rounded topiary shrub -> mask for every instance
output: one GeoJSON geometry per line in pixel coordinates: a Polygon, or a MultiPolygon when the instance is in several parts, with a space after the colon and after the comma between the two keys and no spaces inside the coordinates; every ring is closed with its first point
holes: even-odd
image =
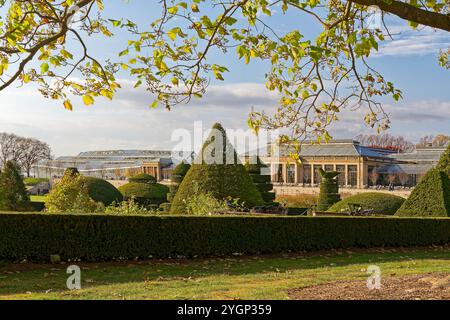
{"type": "Polygon", "coordinates": [[[128,180],[129,182],[142,183],[148,183],[152,184],[157,182],[157,179],[153,176],[143,173],[132,176],[128,180]]]}
{"type": "Polygon", "coordinates": [[[119,190],[110,183],[102,179],[91,177],[82,177],[82,180],[86,182],[90,198],[97,202],[102,202],[106,206],[108,206],[114,202],[121,202],[123,199],[123,197],[119,190]]]}
{"type": "Polygon", "coordinates": [[[369,193],[363,193],[346,198],[338,202],[329,208],[328,212],[342,213],[343,212],[349,212],[349,207],[355,206],[359,206],[365,210],[373,210],[375,214],[386,215],[394,215],[401,206],[404,203],[405,199],[401,197],[389,194],[383,193],[367,192],[369,193]]]}
{"type": "Polygon", "coordinates": [[[166,202],[167,193],[169,192],[169,188],[167,186],[154,182],[148,182],[150,181],[155,181],[151,179],[146,182],[131,182],[137,180],[132,177],[129,183],[119,187],[119,190],[125,199],[129,199],[134,198],[139,204],[147,206],[152,205],[159,205],[166,202]]]}

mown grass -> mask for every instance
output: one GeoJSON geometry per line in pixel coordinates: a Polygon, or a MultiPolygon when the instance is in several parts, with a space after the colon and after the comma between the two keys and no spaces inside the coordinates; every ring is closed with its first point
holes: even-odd
{"type": "Polygon", "coordinates": [[[46,200],[46,196],[40,196],[32,195],[31,197],[30,195],[30,200],[33,202],[40,202],[44,203],[46,200]]]}
{"type": "Polygon", "coordinates": [[[79,264],[82,271],[82,290],[70,291],[66,288],[67,275],[66,270],[68,264],[61,265],[9,264],[0,264],[0,299],[288,299],[287,289],[318,284],[336,280],[344,280],[367,279],[366,268],[374,264],[381,268],[383,277],[430,273],[450,273],[450,247],[434,247],[403,250],[374,249],[365,251],[359,250],[349,250],[307,254],[287,254],[283,255],[183,260],[160,260],[136,262],[101,263],[79,264]]]}

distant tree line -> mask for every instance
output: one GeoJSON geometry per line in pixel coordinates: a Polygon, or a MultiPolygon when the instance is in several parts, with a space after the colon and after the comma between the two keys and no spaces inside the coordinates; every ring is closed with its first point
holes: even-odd
{"type": "Polygon", "coordinates": [[[441,147],[446,146],[450,141],[450,136],[442,134],[440,134],[435,136],[431,135],[426,136],[420,139],[419,144],[418,142],[417,147],[428,147],[426,146],[441,147]]]}
{"type": "Polygon", "coordinates": [[[412,143],[414,142],[409,141],[402,136],[396,136],[388,134],[380,134],[378,135],[374,134],[362,135],[355,136],[355,140],[360,142],[360,144],[366,146],[376,148],[380,148],[394,151],[399,152],[409,152],[413,151],[417,147],[439,147],[446,146],[450,141],[450,136],[442,134],[436,135],[437,136],[429,135],[421,138],[417,144],[412,143]]]}
{"type": "Polygon", "coordinates": [[[398,152],[409,152],[415,149],[415,144],[407,140],[402,136],[395,136],[388,134],[381,134],[377,135],[373,134],[374,135],[358,135],[355,139],[361,143],[361,145],[370,147],[386,149],[398,152]]]}
{"type": "Polygon", "coordinates": [[[22,137],[14,134],[6,133],[0,133],[0,164],[3,168],[7,162],[10,161],[14,162],[20,169],[24,173],[29,177],[31,174],[31,168],[41,160],[47,159],[51,159],[51,150],[48,144],[37,139],[33,138],[22,137]]]}

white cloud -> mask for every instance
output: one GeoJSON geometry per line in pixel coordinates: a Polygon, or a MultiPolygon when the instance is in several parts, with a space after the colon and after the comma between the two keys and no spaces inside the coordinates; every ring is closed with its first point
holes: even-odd
{"type": "Polygon", "coordinates": [[[394,26],[389,30],[393,35],[393,41],[386,37],[386,41],[382,43],[378,52],[374,54],[374,57],[391,56],[438,54],[440,50],[445,49],[450,47],[450,36],[447,32],[426,27],[422,27],[417,30],[415,30],[407,26],[394,26]]]}
{"type": "MultiPolygon", "coordinates": [[[[11,89],[0,94],[0,131],[13,132],[20,135],[36,137],[48,142],[52,147],[56,155],[73,155],[82,151],[104,149],[129,149],[138,148],[149,149],[153,148],[170,149],[178,142],[171,141],[172,132],[177,129],[193,130],[194,121],[202,121],[205,130],[216,122],[221,122],[226,128],[247,130],[247,116],[253,105],[257,109],[273,110],[277,104],[277,96],[265,90],[264,85],[252,83],[243,83],[230,85],[211,86],[207,95],[202,100],[193,100],[191,104],[178,106],[169,112],[162,108],[150,109],[148,106],[153,99],[145,90],[127,90],[127,86],[112,102],[99,99],[93,107],[86,107],[79,103],[74,103],[76,109],[72,112],[66,111],[59,102],[44,99],[31,88],[11,89]]],[[[435,134],[440,132],[450,134],[450,101],[436,101],[430,100],[384,106],[386,111],[392,115],[392,134],[401,134],[415,140],[426,134],[435,134]]],[[[349,138],[365,132],[373,132],[365,126],[363,120],[365,109],[354,111],[344,111],[340,117],[340,121],[333,126],[334,138],[349,138]]]]}

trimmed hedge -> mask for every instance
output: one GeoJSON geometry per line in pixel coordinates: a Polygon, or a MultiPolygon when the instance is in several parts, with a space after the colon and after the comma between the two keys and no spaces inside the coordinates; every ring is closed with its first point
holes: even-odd
{"type": "Polygon", "coordinates": [[[344,212],[341,210],[348,210],[350,204],[360,205],[364,210],[373,209],[375,214],[388,215],[394,215],[404,202],[405,200],[404,198],[390,194],[385,193],[367,192],[348,197],[338,202],[328,209],[328,212],[332,212],[339,213],[344,212]]]}
{"type": "Polygon", "coordinates": [[[275,253],[305,250],[322,250],[336,248],[365,247],[383,247],[441,245],[450,243],[450,218],[346,217],[257,217],[227,216],[208,217],[186,216],[124,216],[53,214],[0,214],[0,260],[17,261],[24,259],[35,261],[48,261],[50,255],[58,254],[64,260],[80,259],[84,261],[98,261],[155,257],[162,258],[182,256],[216,256],[231,255],[235,253],[250,254],[275,253]]]}

